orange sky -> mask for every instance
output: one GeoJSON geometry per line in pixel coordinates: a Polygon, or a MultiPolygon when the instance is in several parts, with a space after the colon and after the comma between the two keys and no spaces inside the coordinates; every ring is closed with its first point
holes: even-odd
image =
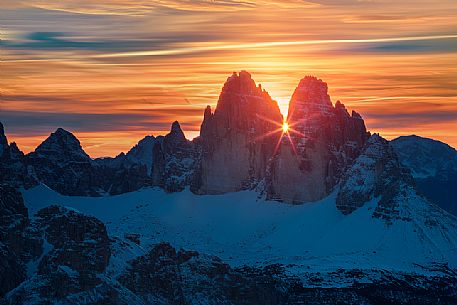
{"type": "Polygon", "coordinates": [[[277,100],[284,115],[293,90],[304,75],[315,75],[327,82],[333,101],[340,100],[350,109],[355,109],[362,114],[369,129],[389,138],[412,133],[439,139],[457,148],[457,0],[425,1],[388,1],[326,0],[316,1],[282,0],[270,1],[196,0],[129,1],[125,0],[76,1],[64,0],[56,4],[49,0],[7,1],[0,14],[1,56],[0,83],[1,87],[0,120],[4,124],[10,141],[16,141],[25,152],[33,150],[47,135],[60,126],[75,133],[91,156],[112,156],[127,150],[146,134],[160,135],[167,132],[172,121],[179,120],[187,136],[191,138],[197,135],[206,104],[214,106],[224,81],[233,71],[246,70],[277,100]]]}

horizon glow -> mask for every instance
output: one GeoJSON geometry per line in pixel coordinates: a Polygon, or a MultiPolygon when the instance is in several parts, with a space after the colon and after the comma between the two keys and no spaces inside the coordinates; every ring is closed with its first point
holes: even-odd
{"type": "Polygon", "coordinates": [[[354,109],[362,115],[369,130],[390,139],[402,135],[414,134],[437,139],[457,148],[457,2],[450,0],[390,1],[327,0],[307,1],[284,0],[272,1],[205,1],[162,0],[158,2],[121,0],[82,1],[64,0],[56,4],[48,0],[5,1],[0,13],[2,66],[1,75],[0,120],[4,125],[9,141],[15,141],[24,152],[31,151],[59,126],[74,133],[91,157],[112,156],[129,149],[146,135],[164,135],[168,132],[173,121],[178,119],[188,139],[197,136],[206,104],[214,110],[222,85],[233,71],[247,70],[278,103],[285,118],[290,98],[300,79],[307,75],[313,75],[327,82],[333,103],[339,100],[350,110],[354,109]]]}

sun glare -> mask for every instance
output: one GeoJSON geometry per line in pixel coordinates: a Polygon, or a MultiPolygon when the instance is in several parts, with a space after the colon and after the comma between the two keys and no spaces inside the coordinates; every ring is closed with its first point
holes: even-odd
{"type": "Polygon", "coordinates": [[[284,122],[282,126],[282,129],[283,133],[287,133],[289,129],[289,126],[287,122],[284,122]]]}

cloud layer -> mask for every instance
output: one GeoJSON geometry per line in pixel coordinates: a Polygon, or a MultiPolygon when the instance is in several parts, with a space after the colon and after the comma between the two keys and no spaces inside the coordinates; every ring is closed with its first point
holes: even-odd
{"type": "Polygon", "coordinates": [[[457,2],[449,0],[429,1],[404,1],[378,0],[374,1],[336,0],[304,1],[292,0],[256,1],[179,0],[145,1],[113,0],[90,1],[6,0],[0,13],[1,41],[1,82],[0,121],[4,122],[11,139],[18,142],[23,150],[32,150],[48,133],[61,126],[75,131],[91,155],[114,155],[127,148],[144,135],[166,133],[172,120],[180,119],[189,137],[197,136],[204,106],[215,105],[222,84],[232,71],[247,70],[277,99],[283,112],[287,111],[287,103],[300,78],[311,73],[328,82],[333,100],[339,99],[348,106],[361,112],[371,130],[389,137],[413,133],[437,138],[457,147],[457,79],[457,2]]]}

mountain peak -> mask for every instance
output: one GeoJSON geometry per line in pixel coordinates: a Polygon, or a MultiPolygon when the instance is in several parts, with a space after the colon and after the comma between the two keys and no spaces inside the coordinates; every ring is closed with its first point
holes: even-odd
{"type": "Polygon", "coordinates": [[[74,135],[70,132],[60,127],[59,128],[58,127],[54,133],[56,136],[72,136],[74,135]]]}
{"type": "Polygon", "coordinates": [[[170,132],[170,133],[165,137],[180,141],[186,141],[186,138],[184,134],[178,121],[174,121],[172,124],[170,132]]]}
{"type": "Polygon", "coordinates": [[[391,141],[391,143],[399,157],[400,161],[406,166],[411,169],[414,178],[418,178],[423,179],[437,176],[441,173],[452,171],[457,171],[457,151],[452,147],[445,143],[435,140],[415,135],[409,136],[401,136],[391,141]]]}
{"type": "MultiPolygon", "coordinates": [[[[293,121],[296,115],[302,118],[307,115],[324,114],[329,114],[332,112],[333,106],[329,96],[327,83],[313,76],[306,76],[301,79],[292,96],[289,106],[289,121],[293,121]]],[[[341,102],[339,106],[342,106],[341,102]]]]}
{"type": "Polygon", "coordinates": [[[234,72],[230,77],[228,77],[223,87],[220,98],[225,95],[233,95],[254,96],[262,96],[265,91],[262,90],[261,87],[257,87],[255,82],[252,78],[250,73],[243,70],[238,73],[234,72]]]}
{"type": "Polygon", "coordinates": [[[4,132],[4,128],[1,122],[0,123],[0,157],[4,156],[4,155],[8,149],[8,141],[4,132]]]}
{"type": "Polygon", "coordinates": [[[206,109],[205,107],[204,115],[204,119],[206,119],[210,117],[211,117],[212,114],[212,110],[210,105],[207,105],[206,109]]]}
{"type": "Polygon", "coordinates": [[[239,73],[235,72],[233,72],[231,76],[226,80],[229,81],[234,81],[238,80],[247,81],[252,79],[251,74],[248,72],[244,70],[241,70],[239,73]]]}
{"type": "Polygon", "coordinates": [[[8,145],[8,143],[5,133],[3,124],[0,121],[0,145],[8,145]]]}
{"type": "Polygon", "coordinates": [[[59,128],[53,133],[43,142],[36,148],[35,153],[39,155],[53,155],[59,159],[68,159],[81,161],[85,161],[90,160],[90,157],[86,154],[81,145],[79,140],[70,132],[62,128],[59,128]]]}
{"type": "Polygon", "coordinates": [[[255,181],[262,179],[266,170],[268,159],[273,153],[274,147],[281,135],[280,127],[283,121],[278,105],[261,86],[257,86],[255,82],[247,71],[242,71],[229,77],[223,87],[213,114],[208,106],[204,113],[204,119],[201,126],[200,134],[203,145],[203,154],[201,162],[201,179],[195,184],[196,192],[201,193],[220,193],[247,189],[255,181]]]}
{"type": "Polygon", "coordinates": [[[142,164],[146,165],[148,169],[148,172],[150,172],[152,167],[153,153],[153,148],[157,140],[154,136],[148,135],[142,139],[125,154],[123,153],[116,157],[121,159],[125,157],[128,159],[127,162],[142,164]]]}
{"type": "Polygon", "coordinates": [[[66,139],[72,142],[76,140],[77,141],[79,142],[75,136],[70,132],[64,129],[59,127],[47,138],[50,139],[66,139]]]}

